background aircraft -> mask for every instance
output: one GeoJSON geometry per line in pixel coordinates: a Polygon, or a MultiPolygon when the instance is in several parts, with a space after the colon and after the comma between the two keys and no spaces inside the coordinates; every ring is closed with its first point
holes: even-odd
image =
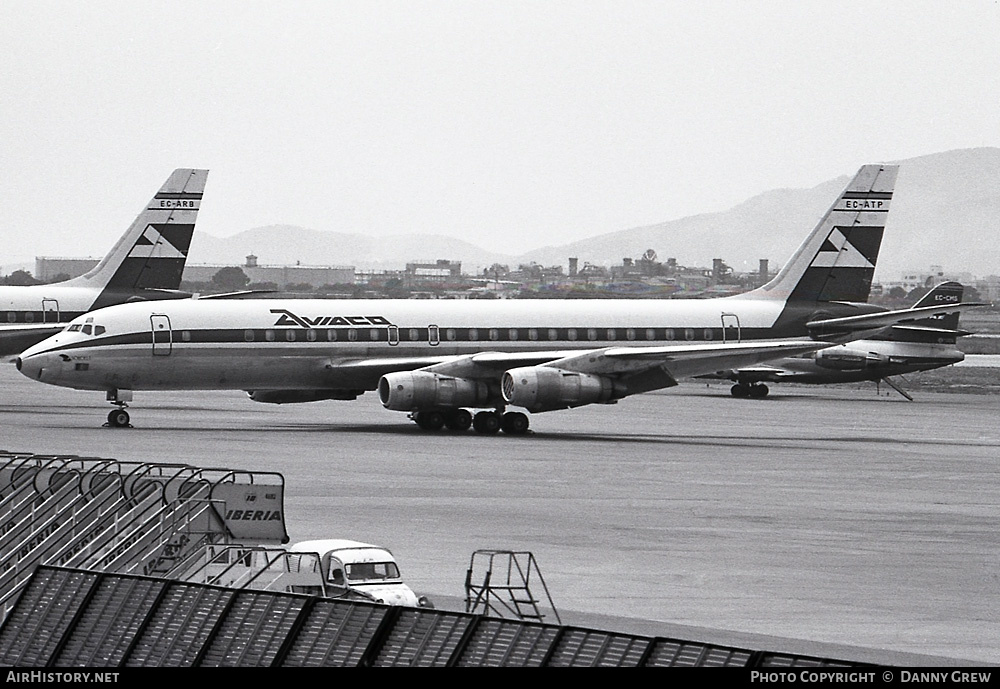
{"type": "Polygon", "coordinates": [[[100,263],[84,275],[64,282],[30,286],[0,286],[0,355],[15,354],[63,329],[69,321],[88,311],[136,299],[157,299],[191,297],[178,290],[208,174],[208,170],[176,169],[100,263]]]}
{"type": "MultiPolygon", "coordinates": [[[[733,380],[731,395],[741,398],[762,398],[768,394],[767,382],[793,382],[813,384],[847,383],[865,381],[884,382],[908,399],[913,398],[889,377],[938,368],[962,361],[965,354],[956,347],[957,338],[970,333],[958,328],[959,316],[958,311],[896,325],[867,338],[754,366],[708,374],[697,377],[733,380]]],[[[933,288],[915,304],[913,308],[962,303],[964,287],[956,282],[944,282],[933,288]]]]}

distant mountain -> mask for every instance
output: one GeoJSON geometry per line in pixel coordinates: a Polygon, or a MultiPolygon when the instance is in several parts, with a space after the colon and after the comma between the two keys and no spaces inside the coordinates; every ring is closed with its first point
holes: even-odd
{"type": "MultiPolygon", "coordinates": [[[[786,261],[854,174],[845,175],[808,189],[781,189],[762,193],[726,211],[686,217],[653,225],[606,233],[566,245],[542,248],[516,256],[493,253],[455,238],[438,235],[407,235],[380,237],[319,231],[289,226],[258,227],[221,240],[198,231],[193,239],[193,263],[241,263],[253,252],[262,264],[354,265],[362,269],[402,269],[407,262],[443,259],[461,260],[467,273],[497,262],[513,266],[534,261],[543,265],[566,265],[569,257],[577,257],[582,264],[619,265],[624,257],[637,258],[652,247],[661,261],[673,256],[681,266],[711,266],[713,258],[721,258],[737,271],[756,270],[759,258],[768,258],[773,270],[786,261]]],[[[924,271],[935,264],[952,273],[967,272],[980,276],[1000,273],[1000,240],[997,235],[1000,212],[1000,148],[981,148],[950,151],[899,161],[901,167],[876,275],[883,280],[911,270],[924,271]]]]}

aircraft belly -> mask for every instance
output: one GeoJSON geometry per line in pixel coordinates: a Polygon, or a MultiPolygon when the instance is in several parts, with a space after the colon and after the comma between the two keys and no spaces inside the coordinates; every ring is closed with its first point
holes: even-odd
{"type": "MultiPolygon", "coordinates": [[[[94,389],[120,388],[138,390],[229,389],[241,390],[257,388],[280,389],[299,389],[324,386],[326,357],[256,354],[252,356],[241,355],[228,350],[175,351],[168,355],[152,355],[146,349],[124,359],[117,352],[114,366],[103,365],[99,354],[92,355],[88,368],[89,378],[87,387],[94,389]]],[[[81,383],[85,376],[79,375],[81,383]]]]}

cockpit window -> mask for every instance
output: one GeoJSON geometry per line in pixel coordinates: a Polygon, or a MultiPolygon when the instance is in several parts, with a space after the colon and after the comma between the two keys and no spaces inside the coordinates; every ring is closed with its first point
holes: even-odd
{"type": "Polygon", "coordinates": [[[85,334],[90,335],[92,331],[92,325],[88,323],[82,327],[82,332],[85,334]]]}
{"type": "Polygon", "coordinates": [[[72,324],[67,328],[67,332],[75,332],[80,331],[82,325],[78,324],[72,324]]]}
{"type": "Polygon", "coordinates": [[[106,330],[107,329],[103,326],[97,325],[94,326],[94,331],[93,333],[95,336],[103,334],[106,330]]]}

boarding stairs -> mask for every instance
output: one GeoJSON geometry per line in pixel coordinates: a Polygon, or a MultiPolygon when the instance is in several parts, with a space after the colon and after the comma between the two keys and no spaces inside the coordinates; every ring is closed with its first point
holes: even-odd
{"type": "Polygon", "coordinates": [[[540,622],[551,616],[561,625],[560,618],[533,554],[527,551],[495,550],[478,550],[473,553],[466,577],[466,612],[508,618],[540,622]],[[545,595],[543,600],[532,591],[532,586],[545,595]]]}
{"type": "Polygon", "coordinates": [[[38,564],[165,577],[197,566],[204,558],[204,547],[248,539],[287,542],[283,514],[283,479],[280,474],[235,472],[221,469],[202,469],[182,464],[125,463],[114,460],[73,456],[44,456],[0,451],[0,552],[6,553],[0,564],[0,622],[5,618],[38,564]]]}

